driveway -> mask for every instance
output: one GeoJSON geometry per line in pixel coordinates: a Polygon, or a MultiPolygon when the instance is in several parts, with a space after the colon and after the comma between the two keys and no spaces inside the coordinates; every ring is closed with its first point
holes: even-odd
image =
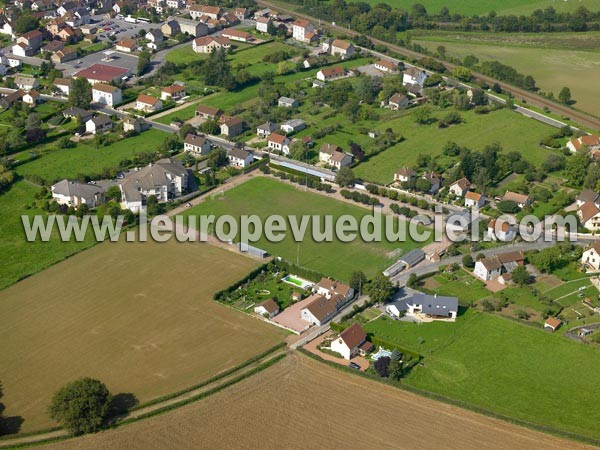
{"type": "Polygon", "coordinates": [[[340,365],[347,366],[352,362],[359,365],[361,371],[366,371],[370,364],[368,360],[364,357],[357,355],[348,360],[342,358],[338,358],[329,354],[323,353],[317,348],[325,339],[330,338],[335,336],[334,332],[331,331],[318,337],[305,345],[303,348],[308,351],[324,359],[325,360],[333,362],[340,365]]]}

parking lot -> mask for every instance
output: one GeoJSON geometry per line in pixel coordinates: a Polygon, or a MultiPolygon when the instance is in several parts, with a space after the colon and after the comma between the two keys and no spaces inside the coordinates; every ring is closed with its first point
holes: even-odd
{"type": "Polygon", "coordinates": [[[114,35],[116,37],[117,41],[126,38],[137,36],[140,30],[149,31],[147,30],[160,28],[163,23],[147,23],[143,22],[133,23],[127,22],[123,19],[114,18],[110,19],[105,19],[103,15],[93,16],[93,24],[97,26],[98,30],[97,34],[100,41],[108,41],[110,35],[114,35]]]}

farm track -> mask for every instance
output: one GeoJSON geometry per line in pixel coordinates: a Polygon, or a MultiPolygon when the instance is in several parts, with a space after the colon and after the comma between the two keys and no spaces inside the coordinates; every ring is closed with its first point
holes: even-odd
{"type": "MultiPolygon", "coordinates": [[[[511,93],[516,99],[524,99],[528,104],[542,108],[546,107],[556,114],[567,117],[583,125],[594,129],[595,130],[600,130],[600,118],[595,117],[574,109],[572,109],[546,99],[538,95],[479,73],[473,72],[473,77],[478,80],[484,81],[489,84],[498,83],[504,91],[511,93]]],[[[290,9],[279,3],[275,3],[263,0],[257,0],[258,4],[286,13],[292,16],[303,18],[317,23],[319,19],[297,11],[290,9]]],[[[421,58],[430,56],[415,51],[368,36],[371,41],[375,44],[384,45],[394,52],[413,58],[421,58]]],[[[335,31],[340,32],[352,37],[361,35],[361,33],[337,25],[333,25],[321,20],[320,27],[335,31]]],[[[452,71],[457,65],[435,58],[431,58],[443,64],[448,70],[452,71]]]]}

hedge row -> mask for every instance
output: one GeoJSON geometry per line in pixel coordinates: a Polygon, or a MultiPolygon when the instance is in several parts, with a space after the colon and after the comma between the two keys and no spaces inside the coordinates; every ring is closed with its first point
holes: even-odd
{"type": "Polygon", "coordinates": [[[232,284],[224,289],[215,293],[213,299],[216,301],[222,301],[223,297],[229,294],[237,289],[241,285],[253,279],[262,272],[267,270],[267,268],[270,263],[265,263],[253,270],[240,280],[237,281],[232,284]]]}
{"type": "Polygon", "coordinates": [[[293,273],[298,276],[304,278],[317,282],[323,278],[327,278],[327,276],[320,272],[300,266],[290,262],[283,260],[274,260],[273,263],[279,268],[289,273],[293,273]]]}

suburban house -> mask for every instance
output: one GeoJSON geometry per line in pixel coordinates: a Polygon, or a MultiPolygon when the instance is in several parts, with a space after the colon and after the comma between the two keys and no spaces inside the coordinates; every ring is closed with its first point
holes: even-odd
{"type": "Polygon", "coordinates": [[[474,210],[478,210],[484,206],[486,201],[485,196],[476,192],[468,191],[465,195],[465,207],[470,208],[474,210]]]}
{"type": "Polygon", "coordinates": [[[471,184],[467,178],[463,177],[450,185],[449,189],[450,193],[458,197],[462,197],[466,195],[466,193],[471,189],[471,184]]]}
{"type": "Polygon", "coordinates": [[[577,198],[576,203],[577,207],[581,207],[584,203],[594,203],[597,207],[600,202],[600,195],[596,192],[589,189],[583,189],[577,198]]]}
{"type": "Polygon", "coordinates": [[[145,38],[148,42],[147,47],[153,50],[156,50],[162,46],[165,40],[163,32],[159,29],[151,29],[146,33],[145,38]]]}
{"type": "Polygon", "coordinates": [[[355,355],[361,352],[361,348],[364,355],[373,349],[373,344],[368,341],[366,333],[358,323],[355,323],[339,334],[339,337],[332,341],[330,346],[332,351],[336,352],[342,355],[346,360],[350,360],[355,355]]]}
{"type": "Polygon", "coordinates": [[[415,67],[412,67],[405,70],[403,74],[403,85],[418,85],[422,87],[424,82],[427,77],[427,73],[423,70],[419,69],[415,67]]]}
{"type": "Polygon", "coordinates": [[[306,124],[304,120],[300,119],[292,119],[283,122],[280,127],[281,130],[288,134],[290,133],[294,133],[302,130],[306,128],[306,124]]]}
{"type": "Polygon", "coordinates": [[[257,127],[257,136],[263,138],[267,137],[276,130],[279,129],[279,125],[275,123],[269,121],[257,127]]]}
{"type": "Polygon", "coordinates": [[[271,318],[279,313],[279,307],[273,298],[269,298],[261,303],[254,307],[254,311],[255,313],[265,317],[271,318]]]}
{"type": "Polygon", "coordinates": [[[99,83],[95,83],[92,88],[92,102],[101,104],[105,104],[112,107],[122,102],[122,92],[120,88],[113,86],[105,84],[99,83]]]}
{"type": "Polygon", "coordinates": [[[221,109],[207,105],[200,104],[196,107],[195,114],[197,116],[199,116],[205,119],[217,120],[223,113],[221,109]]]}
{"type": "Polygon", "coordinates": [[[266,17],[258,17],[256,20],[256,30],[262,33],[268,33],[270,23],[271,24],[272,23],[270,18],[266,17]]]}
{"type": "Polygon", "coordinates": [[[319,326],[329,321],[338,311],[338,303],[342,302],[338,297],[330,299],[328,299],[321,295],[317,294],[313,294],[306,299],[307,305],[300,312],[301,319],[312,325],[317,325],[319,326]]]}
{"type": "MultiPolygon", "coordinates": [[[[202,22],[178,17],[175,19],[179,25],[181,33],[186,33],[194,37],[199,37],[204,36],[208,34],[208,28],[207,24],[202,22]]],[[[162,32],[166,31],[161,28],[162,32]]]]}
{"type": "Polygon", "coordinates": [[[211,53],[213,50],[222,48],[227,49],[231,48],[231,43],[229,38],[220,36],[206,36],[194,39],[192,46],[195,53],[211,53]]]}
{"type": "Polygon", "coordinates": [[[35,89],[39,87],[39,80],[33,77],[21,75],[14,76],[14,83],[18,89],[28,90],[35,89]]]}
{"type": "Polygon", "coordinates": [[[194,20],[202,16],[206,16],[212,19],[217,20],[223,14],[223,10],[217,6],[198,5],[194,5],[189,8],[190,15],[194,20]]]}
{"type": "Polygon", "coordinates": [[[62,111],[63,117],[68,118],[80,120],[82,124],[88,121],[94,114],[94,112],[85,110],[75,107],[70,107],[62,111]]]}
{"type": "Polygon", "coordinates": [[[280,151],[285,155],[289,154],[290,150],[289,146],[291,141],[287,136],[272,132],[269,136],[267,141],[268,145],[268,148],[276,151],[280,151]]]}
{"type": "Polygon", "coordinates": [[[441,186],[442,180],[440,175],[435,173],[436,172],[425,172],[422,176],[422,178],[430,182],[431,186],[429,192],[429,193],[434,194],[438,192],[441,186]]]}
{"type": "Polygon", "coordinates": [[[196,155],[204,155],[211,151],[211,147],[210,143],[204,136],[200,136],[190,133],[185,136],[184,142],[184,151],[192,153],[196,155]]]}
{"type": "Polygon", "coordinates": [[[12,46],[12,52],[14,55],[22,57],[31,56],[35,53],[34,49],[23,42],[18,42],[12,46]]]}
{"type": "Polygon", "coordinates": [[[278,100],[278,106],[281,107],[294,108],[299,106],[299,104],[298,100],[292,98],[281,96],[278,100]]]}
{"type": "Polygon", "coordinates": [[[353,56],[355,52],[355,48],[352,43],[349,43],[343,40],[336,39],[331,42],[329,49],[329,52],[334,56],[338,55],[342,57],[342,59],[347,58],[353,56]]]}
{"type": "Polygon", "coordinates": [[[374,65],[375,68],[385,73],[392,73],[397,72],[398,68],[397,64],[391,61],[385,60],[378,60],[374,65]]]}
{"type": "Polygon", "coordinates": [[[567,148],[574,153],[580,150],[585,147],[591,151],[596,151],[600,150],[600,137],[595,135],[583,135],[583,136],[571,138],[567,144],[567,148]]]}
{"type": "Polygon", "coordinates": [[[406,166],[403,166],[399,171],[395,172],[394,177],[394,181],[403,183],[404,182],[408,182],[416,178],[417,174],[414,170],[406,166]]]}
{"type": "Polygon", "coordinates": [[[122,39],[116,43],[115,49],[118,51],[127,53],[131,53],[135,51],[137,47],[137,43],[135,39],[122,39]]]}
{"type": "Polygon", "coordinates": [[[223,37],[234,41],[245,42],[251,42],[256,39],[249,33],[241,30],[235,29],[228,29],[222,32],[223,37]]]}
{"type": "Polygon", "coordinates": [[[102,187],[92,184],[87,184],[71,181],[65,179],[51,186],[52,197],[58,204],[63,205],[72,206],[76,208],[85,203],[90,208],[94,208],[105,202],[105,192],[102,187]]]}
{"type": "Polygon", "coordinates": [[[102,83],[107,84],[113,81],[120,81],[131,74],[129,69],[101,64],[93,64],[93,65],[74,74],[73,77],[86,78],[90,84],[102,83]]]}
{"type": "Polygon", "coordinates": [[[600,270],[600,242],[596,241],[588,248],[582,253],[581,263],[585,266],[595,271],[600,270]]]}
{"type": "Polygon", "coordinates": [[[152,195],[156,196],[158,201],[166,201],[180,196],[188,189],[189,176],[187,171],[178,159],[171,158],[164,158],[139,170],[132,171],[127,173],[119,185],[121,190],[122,198],[122,206],[134,212],[138,212],[143,209],[143,206],[147,197],[152,195]]]}
{"type": "Polygon", "coordinates": [[[164,35],[169,36],[173,36],[179,33],[180,32],[180,28],[179,23],[171,18],[171,19],[166,21],[160,28],[164,35]]]}
{"type": "Polygon", "coordinates": [[[136,117],[126,117],[123,121],[123,128],[124,132],[132,132],[139,133],[143,130],[146,125],[144,123],[140,118],[136,117]]]}
{"type": "Polygon", "coordinates": [[[344,152],[336,145],[330,144],[323,144],[319,152],[319,161],[324,163],[332,167],[339,169],[342,167],[348,166],[352,163],[353,157],[352,155],[344,152]]]}
{"type": "Polygon", "coordinates": [[[406,300],[407,309],[406,314],[413,316],[423,315],[434,320],[440,320],[455,321],[458,311],[458,298],[454,297],[422,294],[423,293],[418,293],[406,300]]]}
{"type": "Polygon", "coordinates": [[[248,18],[249,16],[249,11],[247,8],[243,7],[237,7],[239,8],[235,8],[233,12],[235,16],[236,16],[238,20],[242,21],[248,18]]]}
{"type": "Polygon", "coordinates": [[[221,122],[220,126],[221,134],[231,137],[237,136],[243,132],[243,120],[237,117],[225,116],[220,117],[221,122]]]}
{"type": "Polygon", "coordinates": [[[386,106],[392,110],[397,110],[405,108],[409,105],[409,100],[407,96],[399,93],[395,93],[389,98],[386,105],[384,101],[382,106],[386,106]]]}
{"type": "Polygon", "coordinates": [[[163,105],[161,100],[155,97],[147,95],[142,93],[143,94],[139,94],[136,100],[136,110],[146,112],[152,112],[161,109],[163,105]]]}
{"type": "Polygon", "coordinates": [[[476,262],[473,274],[478,278],[486,282],[496,278],[505,273],[511,273],[515,268],[524,264],[524,254],[520,251],[515,251],[484,258],[476,262]]]}
{"type": "Polygon", "coordinates": [[[507,191],[502,198],[503,201],[511,201],[516,203],[521,209],[531,204],[532,200],[530,196],[509,191],[507,191]]]}
{"type": "Polygon", "coordinates": [[[555,317],[550,317],[545,321],[544,325],[544,329],[549,330],[553,332],[557,330],[562,324],[561,320],[555,317]]]}
{"type": "Polygon", "coordinates": [[[244,168],[252,164],[253,160],[253,155],[249,152],[243,149],[237,148],[232,148],[227,154],[229,161],[230,165],[239,168],[244,168]]]}
{"type": "Polygon", "coordinates": [[[25,93],[22,97],[22,101],[27,104],[33,106],[42,101],[41,96],[41,94],[37,91],[33,89],[25,93]]]}
{"type": "Polygon", "coordinates": [[[487,237],[492,240],[505,242],[510,240],[514,237],[515,231],[512,224],[505,220],[498,219],[494,219],[489,220],[487,232],[487,237]]]}
{"type": "Polygon", "coordinates": [[[171,100],[175,101],[185,97],[186,93],[186,89],[185,85],[177,84],[172,84],[174,85],[163,87],[161,90],[161,100],[166,101],[171,100]]]}
{"type": "Polygon", "coordinates": [[[96,134],[103,133],[112,129],[113,125],[111,118],[107,115],[103,114],[99,114],[85,122],[86,130],[87,133],[96,134]]]}
{"type": "Polygon", "coordinates": [[[340,66],[334,67],[329,67],[322,69],[316,74],[316,78],[321,81],[328,81],[337,79],[345,76],[346,72],[344,68],[340,66]]]}
{"type": "Polygon", "coordinates": [[[292,23],[292,37],[296,40],[302,42],[311,42],[315,37],[315,30],[313,25],[310,21],[306,20],[299,19],[292,23]]]}
{"type": "Polygon", "coordinates": [[[73,47],[68,47],[58,51],[54,53],[51,57],[51,61],[55,63],[62,63],[74,60],[78,57],[77,53],[77,49],[73,47]]]}
{"type": "Polygon", "coordinates": [[[323,277],[313,288],[313,292],[325,297],[325,298],[330,299],[336,296],[341,296],[342,301],[346,301],[352,298],[354,294],[354,290],[349,285],[342,283],[336,281],[328,278],[323,277]]]}
{"type": "Polygon", "coordinates": [[[17,44],[25,44],[25,46],[31,48],[35,54],[39,50],[41,46],[43,41],[43,35],[39,30],[35,29],[25,33],[17,38],[16,41],[17,44]]]}
{"type": "Polygon", "coordinates": [[[579,218],[582,225],[587,229],[591,231],[596,231],[600,229],[600,210],[595,204],[591,202],[584,203],[578,210],[577,214],[579,218]]]}

